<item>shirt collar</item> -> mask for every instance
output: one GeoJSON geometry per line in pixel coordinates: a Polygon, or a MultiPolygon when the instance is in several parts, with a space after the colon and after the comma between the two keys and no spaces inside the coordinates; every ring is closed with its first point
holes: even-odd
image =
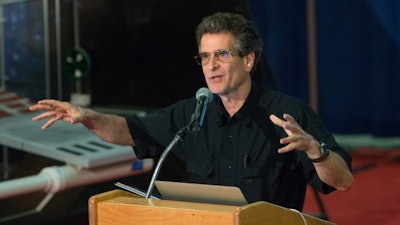
{"type": "MultiPolygon", "coordinates": [[[[252,122],[251,121],[246,115],[247,115],[253,112],[252,111],[256,110],[261,93],[261,87],[256,84],[256,83],[252,81],[251,89],[249,95],[246,100],[245,102],[238,112],[235,114],[233,119],[241,119],[243,116],[243,120],[246,125],[250,125],[248,124],[252,122]]],[[[230,119],[228,114],[224,107],[220,97],[218,96],[214,96],[215,100],[214,104],[216,105],[218,118],[220,118],[217,122],[217,126],[222,126],[226,124],[230,119]]]]}

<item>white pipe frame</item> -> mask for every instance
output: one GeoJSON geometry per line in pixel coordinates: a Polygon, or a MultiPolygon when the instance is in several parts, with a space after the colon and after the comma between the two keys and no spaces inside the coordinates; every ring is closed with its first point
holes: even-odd
{"type": "Polygon", "coordinates": [[[45,167],[36,175],[0,182],[0,199],[13,197],[14,196],[42,191],[47,193],[54,194],[64,190],[86,185],[103,182],[108,180],[135,175],[147,172],[153,167],[153,159],[142,159],[143,168],[139,170],[132,170],[132,162],[130,161],[101,167],[92,169],[84,169],[71,165],[45,167]]]}

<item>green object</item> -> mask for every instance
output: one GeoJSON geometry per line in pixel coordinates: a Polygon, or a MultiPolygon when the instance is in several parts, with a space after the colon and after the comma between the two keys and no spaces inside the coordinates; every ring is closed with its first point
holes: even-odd
{"type": "Polygon", "coordinates": [[[84,49],[80,48],[75,48],[66,51],[63,57],[63,73],[68,77],[73,80],[81,80],[85,78],[89,75],[91,67],[91,63],[89,55],[84,49]]]}

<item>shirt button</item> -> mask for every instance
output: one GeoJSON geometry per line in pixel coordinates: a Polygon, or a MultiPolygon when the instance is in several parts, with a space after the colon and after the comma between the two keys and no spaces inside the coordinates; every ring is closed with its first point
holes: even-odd
{"type": "Polygon", "coordinates": [[[228,165],[228,169],[232,169],[232,166],[230,165],[228,165]]]}

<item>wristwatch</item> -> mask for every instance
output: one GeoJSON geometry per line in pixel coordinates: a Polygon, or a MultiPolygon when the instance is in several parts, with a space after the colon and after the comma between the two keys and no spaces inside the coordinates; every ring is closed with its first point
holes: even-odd
{"type": "Polygon", "coordinates": [[[321,143],[320,146],[321,155],[317,158],[313,159],[309,159],[314,163],[316,163],[324,161],[329,155],[330,152],[325,143],[321,143]]]}

